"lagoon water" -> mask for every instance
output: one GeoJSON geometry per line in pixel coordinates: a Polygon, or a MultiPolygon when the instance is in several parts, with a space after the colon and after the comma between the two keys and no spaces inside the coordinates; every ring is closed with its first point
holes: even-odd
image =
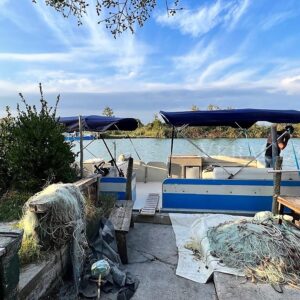
{"type": "MultiPolygon", "coordinates": [[[[197,139],[192,141],[210,155],[246,156],[250,156],[250,150],[253,157],[264,151],[266,143],[266,139],[197,139]]],[[[171,139],[137,138],[132,140],[133,144],[141,158],[144,162],[155,161],[162,161],[166,162],[170,152],[171,139]]],[[[107,139],[106,141],[112,153],[114,153],[114,148],[113,143],[116,143],[116,158],[121,154],[131,154],[134,159],[138,159],[134,149],[129,139],[107,139]]],[[[87,148],[84,152],[84,160],[96,157],[100,157],[106,160],[110,159],[109,155],[102,141],[103,140],[94,140],[87,148]]],[[[295,158],[292,145],[293,144],[295,148],[297,156],[300,163],[300,139],[292,139],[284,151],[282,151],[282,155],[284,158],[284,166],[287,167],[296,168],[295,158]]],[[[186,140],[182,139],[175,139],[174,142],[173,154],[191,154],[204,155],[186,140]]],[[[79,142],[75,142],[73,149],[74,153],[78,153],[79,149],[79,142]]],[[[264,163],[264,153],[257,159],[264,163]]],[[[91,141],[84,141],[84,146],[88,145],[91,141]]]]}

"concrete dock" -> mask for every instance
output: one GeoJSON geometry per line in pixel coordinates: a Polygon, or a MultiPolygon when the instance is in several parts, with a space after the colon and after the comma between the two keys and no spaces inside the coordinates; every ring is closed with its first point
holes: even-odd
{"type": "MultiPolygon", "coordinates": [[[[282,299],[289,300],[295,300],[300,299],[300,290],[289,287],[283,287],[283,293],[276,292],[270,285],[264,284],[255,284],[243,278],[217,272],[208,284],[200,284],[184,278],[180,277],[175,274],[177,265],[178,255],[175,236],[171,225],[167,225],[148,223],[135,223],[134,228],[131,228],[127,236],[128,256],[129,263],[125,266],[127,271],[129,271],[139,279],[139,286],[134,295],[131,299],[136,300],[233,300],[278,300],[282,299]]],[[[69,293],[72,288],[73,283],[69,282],[59,286],[55,293],[43,299],[55,299],[64,300],[79,299],[69,293]]],[[[116,300],[116,294],[106,294],[102,291],[101,296],[101,300],[116,300]]]]}
{"type": "MultiPolygon", "coordinates": [[[[178,257],[175,236],[171,225],[150,224],[142,223],[135,223],[135,227],[131,229],[128,235],[128,247],[129,263],[126,269],[139,278],[140,284],[133,298],[133,300],[190,300],[208,300],[212,299],[227,300],[261,300],[280,300],[278,299],[293,300],[300,299],[300,290],[289,287],[283,287],[283,293],[276,292],[270,285],[264,284],[255,284],[249,281],[245,282],[244,278],[216,272],[210,283],[205,284],[201,284],[179,277],[175,273],[178,257]]],[[[106,299],[114,299],[110,297],[106,299]]]]}

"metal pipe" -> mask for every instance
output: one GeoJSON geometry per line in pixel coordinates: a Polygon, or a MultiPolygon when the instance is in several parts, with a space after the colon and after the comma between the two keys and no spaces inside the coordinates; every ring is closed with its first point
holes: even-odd
{"type": "Polygon", "coordinates": [[[171,150],[169,162],[169,177],[171,176],[172,162],[173,147],[175,132],[175,128],[173,125],[172,129],[172,133],[171,144],[171,150]]]}
{"type": "Polygon", "coordinates": [[[79,125],[80,141],[80,177],[83,178],[83,130],[82,117],[80,114],[79,119],[79,125]]]}
{"type": "Polygon", "coordinates": [[[276,124],[272,124],[271,129],[272,145],[272,157],[273,165],[273,169],[275,169],[275,164],[276,158],[278,155],[278,151],[277,134],[277,126],[276,124]]]}
{"type": "Polygon", "coordinates": [[[112,161],[118,172],[119,176],[121,175],[120,169],[119,169],[113,156],[102,135],[101,134],[101,138],[110,156],[112,161]]]}

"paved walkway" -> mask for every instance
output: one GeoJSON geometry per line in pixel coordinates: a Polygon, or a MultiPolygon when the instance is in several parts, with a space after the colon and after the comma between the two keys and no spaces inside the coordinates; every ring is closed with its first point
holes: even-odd
{"type": "Polygon", "coordinates": [[[135,223],[135,227],[131,229],[128,235],[128,247],[129,263],[126,269],[139,278],[140,284],[132,300],[200,300],[206,300],[217,299],[215,289],[213,283],[201,284],[176,276],[175,272],[178,258],[174,232],[171,225],[167,225],[135,223]]]}

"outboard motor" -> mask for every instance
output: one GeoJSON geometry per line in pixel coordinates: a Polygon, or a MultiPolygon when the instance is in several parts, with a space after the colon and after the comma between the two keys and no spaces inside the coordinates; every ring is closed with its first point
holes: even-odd
{"type": "Polygon", "coordinates": [[[105,162],[104,161],[102,162],[98,165],[94,165],[95,170],[94,171],[95,174],[99,174],[105,177],[106,176],[109,174],[109,170],[111,170],[109,168],[105,168],[104,166],[105,162]]]}

